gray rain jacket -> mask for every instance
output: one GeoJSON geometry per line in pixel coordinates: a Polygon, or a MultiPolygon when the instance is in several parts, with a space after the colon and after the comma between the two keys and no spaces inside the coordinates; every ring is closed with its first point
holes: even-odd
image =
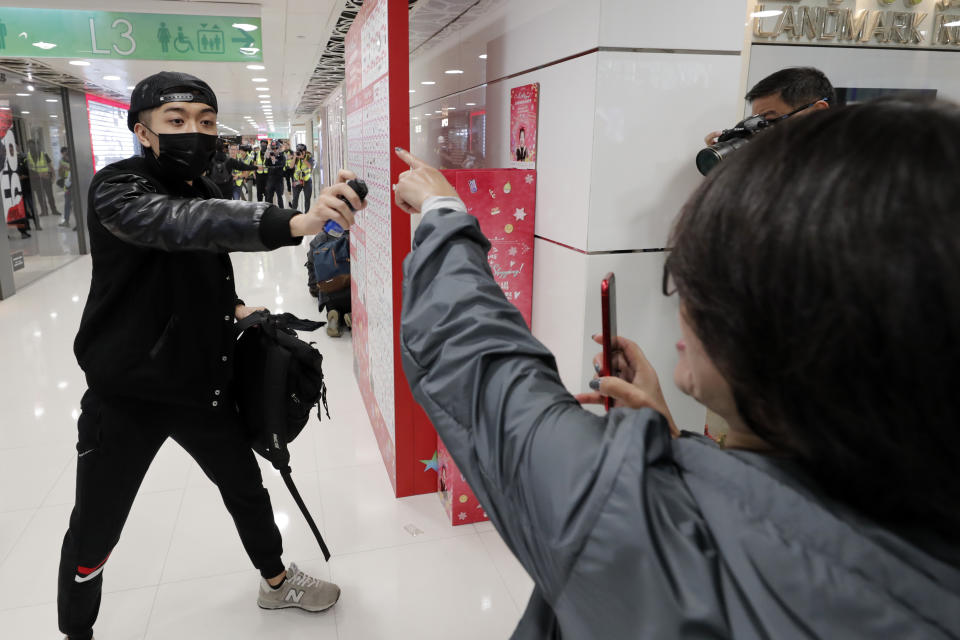
{"type": "Polygon", "coordinates": [[[825,498],[789,462],[746,452],[723,451],[701,436],[688,435],[672,440],[665,420],[653,411],[618,409],[601,418],[582,409],[561,383],[552,354],[530,334],[519,312],[504,298],[487,265],[488,242],[458,199],[430,199],[405,266],[401,340],[404,368],[417,400],[421,403],[500,534],[535,582],[535,590],[514,639],[738,638],[925,639],[960,638],[960,574],[957,546],[925,549],[825,498]]]}

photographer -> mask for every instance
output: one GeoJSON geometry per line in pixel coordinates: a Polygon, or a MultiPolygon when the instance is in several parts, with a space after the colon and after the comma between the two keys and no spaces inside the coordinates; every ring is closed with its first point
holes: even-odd
{"type": "Polygon", "coordinates": [[[275,141],[270,144],[270,149],[266,156],[264,163],[265,168],[267,172],[265,186],[265,191],[264,200],[269,203],[274,202],[274,197],[277,206],[283,207],[284,203],[284,185],[283,181],[286,170],[286,160],[284,155],[280,151],[277,143],[275,141]]]}
{"type": "MultiPolygon", "coordinates": [[[[836,100],[834,88],[826,76],[820,70],[810,67],[796,67],[780,70],[758,82],[745,96],[745,100],[749,103],[752,115],[761,116],[770,122],[791,114],[798,116],[810,114],[830,107],[836,100]],[[800,111],[795,111],[807,105],[810,106],[800,111]]],[[[707,146],[715,145],[722,131],[713,131],[703,139],[707,146]]]]}
{"type": "Polygon", "coordinates": [[[317,234],[330,219],[347,229],[355,218],[341,195],[358,211],[365,205],[344,182],[356,176],[342,171],[339,184],[324,190],[306,215],[266,204],[224,200],[212,181],[201,176],[217,147],[217,98],[205,82],[185,73],[161,72],[137,83],[132,95],[127,124],[143,147],[143,155],[114,163],[95,173],[89,192],[89,225],[93,269],[91,287],[73,349],[88,383],[78,423],[76,500],[62,548],[58,593],[59,627],[72,640],[89,640],[100,603],[104,570],[150,463],[168,437],[180,444],[218,487],[250,559],[261,575],[257,605],[270,609],[295,607],[317,612],[332,607],[341,595],[338,586],[308,576],[292,564],[284,570],[281,537],[258,465],[241,426],[232,391],[235,321],[254,312],[237,298],[229,251],[259,252],[299,243],[302,236],[317,234]]]}
{"type": "MultiPolygon", "coordinates": [[[[601,417],[583,409],[560,381],[553,355],[531,335],[519,311],[505,299],[486,262],[490,244],[442,174],[399,149],[411,167],[395,186],[396,204],[410,213],[425,212],[405,264],[400,344],[409,385],[496,527],[536,585],[514,638],[647,638],[960,638],[960,485],[956,481],[960,372],[960,182],[960,108],[951,105],[886,102],[826,111],[772,128],[711,173],[685,205],[672,231],[663,289],[679,293],[678,387],[726,419],[731,427],[724,450],[705,438],[674,427],[655,372],[637,345],[623,337],[615,340],[614,376],[594,379],[584,404],[615,398],[617,407],[601,417]]],[[[650,296],[652,291],[620,291],[622,295],[650,296]]]]}
{"type": "Polygon", "coordinates": [[[312,176],[313,166],[311,160],[307,158],[307,154],[305,145],[298,145],[294,158],[293,173],[293,196],[292,209],[299,209],[299,197],[302,192],[304,196],[304,208],[309,210],[312,193],[312,176]]]}
{"type": "Polygon", "coordinates": [[[228,142],[220,140],[217,151],[214,155],[207,172],[207,176],[217,185],[221,192],[221,197],[225,199],[240,199],[235,197],[236,177],[236,172],[256,170],[256,165],[248,164],[230,156],[228,152],[228,142]]]}

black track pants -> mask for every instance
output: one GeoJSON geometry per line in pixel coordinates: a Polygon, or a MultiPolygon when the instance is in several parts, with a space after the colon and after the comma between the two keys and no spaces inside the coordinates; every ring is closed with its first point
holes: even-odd
{"type": "Polygon", "coordinates": [[[283,572],[281,535],[274,521],[273,509],[254,455],[243,435],[235,412],[220,413],[174,407],[143,407],[104,401],[87,391],[82,402],[82,412],[78,424],[78,455],[76,500],[62,548],[58,588],[59,629],[71,638],[90,638],[100,605],[104,565],[118,541],[131,507],[148,467],[167,438],[172,438],[188,452],[218,487],[251,561],[264,577],[271,578],[283,572]]]}

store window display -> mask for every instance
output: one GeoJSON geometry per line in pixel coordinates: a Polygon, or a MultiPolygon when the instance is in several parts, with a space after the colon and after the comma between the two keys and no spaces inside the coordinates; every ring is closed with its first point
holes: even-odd
{"type": "Polygon", "coordinates": [[[71,172],[72,164],[61,89],[18,74],[7,72],[0,75],[0,132],[3,141],[1,194],[7,225],[7,234],[14,271],[15,288],[19,289],[75,259],[80,253],[77,231],[76,194],[72,188],[71,172]]]}

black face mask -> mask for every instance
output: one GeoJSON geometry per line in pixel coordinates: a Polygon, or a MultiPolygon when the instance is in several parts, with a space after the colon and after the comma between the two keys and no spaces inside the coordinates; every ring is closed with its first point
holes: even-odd
{"type": "Polygon", "coordinates": [[[197,133],[157,134],[151,130],[159,139],[159,153],[155,154],[151,151],[146,154],[147,160],[161,171],[179,179],[192,180],[199,178],[207,168],[217,149],[218,136],[209,134],[197,133]]]}

